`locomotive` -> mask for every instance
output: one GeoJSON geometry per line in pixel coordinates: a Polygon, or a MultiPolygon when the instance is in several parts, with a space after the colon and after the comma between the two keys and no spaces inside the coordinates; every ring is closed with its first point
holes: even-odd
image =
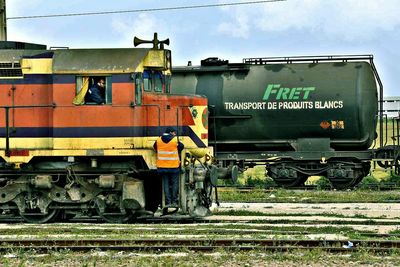
{"type": "Polygon", "coordinates": [[[182,212],[191,216],[203,216],[209,213],[212,187],[209,176],[209,172],[212,156],[208,148],[208,117],[201,114],[207,114],[207,98],[194,95],[173,95],[170,90],[171,72],[171,51],[163,48],[170,43],[168,39],[160,41],[155,33],[153,41],[134,39],[134,44],[151,43],[154,48],[88,49],[49,49],[44,45],[16,42],[0,42],[0,219],[22,219],[34,223],[45,223],[57,218],[71,218],[77,216],[101,218],[108,222],[127,222],[141,217],[150,216],[159,208],[164,206],[162,182],[156,171],[156,153],[153,149],[154,142],[169,126],[177,129],[179,140],[186,146],[181,155],[181,171],[179,177],[179,206],[182,212]],[[101,93],[105,103],[99,105],[85,100],[91,86],[100,80],[105,81],[105,89],[101,93]]]}
{"type": "Polygon", "coordinates": [[[382,103],[383,87],[373,61],[373,55],[359,56],[323,56],[256,58],[247,58],[241,63],[234,63],[216,58],[203,59],[200,66],[182,66],[173,68],[172,88],[174,93],[194,93],[207,96],[209,103],[209,144],[213,147],[216,158],[220,164],[231,168],[237,164],[243,169],[259,164],[265,165],[267,174],[279,185],[285,187],[293,187],[303,185],[310,175],[326,176],[335,188],[342,189],[356,186],[369,172],[372,159],[398,155],[398,145],[379,149],[370,149],[377,137],[376,128],[379,123],[380,135],[380,145],[384,145],[382,103]]]}

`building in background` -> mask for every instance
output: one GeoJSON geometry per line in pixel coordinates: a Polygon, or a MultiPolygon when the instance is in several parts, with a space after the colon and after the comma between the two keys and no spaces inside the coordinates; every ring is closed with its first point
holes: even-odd
{"type": "Polygon", "coordinates": [[[400,96],[394,96],[392,97],[384,97],[384,101],[383,106],[384,114],[386,114],[388,118],[395,117],[399,117],[400,113],[400,96]]]}

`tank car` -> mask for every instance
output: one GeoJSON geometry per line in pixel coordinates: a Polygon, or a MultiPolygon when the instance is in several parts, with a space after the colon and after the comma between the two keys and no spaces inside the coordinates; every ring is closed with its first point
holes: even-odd
{"type": "Polygon", "coordinates": [[[152,43],[154,48],[88,49],[47,49],[46,46],[26,43],[0,42],[0,218],[13,219],[23,218],[26,222],[43,223],[58,218],[70,218],[75,216],[100,217],[108,222],[127,222],[136,218],[150,215],[164,204],[161,178],[156,174],[156,155],[152,145],[168,126],[177,129],[180,142],[184,142],[185,148],[181,155],[181,164],[179,203],[181,211],[192,216],[203,216],[209,212],[211,187],[206,175],[211,157],[208,148],[207,118],[200,115],[207,112],[207,99],[201,96],[189,95],[173,95],[170,91],[171,67],[171,51],[163,48],[170,40],[159,41],[156,34],[153,41],[135,40],[135,46],[142,43],[152,43]],[[105,103],[100,105],[84,100],[93,83],[101,79],[105,81],[105,89],[101,93],[105,103]]]}
{"type": "Polygon", "coordinates": [[[317,175],[326,176],[334,187],[341,189],[354,186],[369,173],[373,152],[369,149],[377,136],[376,132],[378,108],[378,96],[377,73],[372,61],[372,56],[323,56],[317,57],[265,58],[244,59],[242,63],[233,63],[215,58],[209,58],[201,61],[201,66],[173,67],[172,89],[174,93],[194,93],[207,96],[209,101],[210,121],[209,144],[213,146],[216,157],[220,163],[227,166],[237,164],[243,168],[257,164],[265,164],[268,175],[279,185],[287,187],[302,185],[309,176],[317,175]]]}

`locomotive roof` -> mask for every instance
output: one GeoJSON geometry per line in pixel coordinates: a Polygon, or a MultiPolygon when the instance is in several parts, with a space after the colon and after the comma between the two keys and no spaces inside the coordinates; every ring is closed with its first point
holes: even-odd
{"type": "Polygon", "coordinates": [[[134,72],[145,57],[150,49],[142,48],[124,48],[120,49],[79,49],[57,50],[54,51],[53,64],[53,73],[69,73],[88,72],[92,73],[97,72],[134,72]]]}
{"type": "Polygon", "coordinates": [[[10,50],[6,49],[8,50],[0,50],[0,62],[18,61],[24,56],[33,56],[44,52],[47,50],[10,50]]]}
{"type": "Polygon", "coordinates": [[[147,48],[106,48],[102,49],[70,49],[48,50],[0,50],[0,61],[3,62],[18,61],[22,58],[53,58],[52,65],[53,73],[125,73],[134,72],[139,67],[143,60],[151,49],[147,48]]]}

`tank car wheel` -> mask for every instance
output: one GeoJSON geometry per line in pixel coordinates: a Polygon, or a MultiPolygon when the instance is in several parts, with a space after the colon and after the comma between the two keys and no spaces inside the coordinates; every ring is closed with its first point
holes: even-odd
{"type": "Polygon", "coordinates": [[[361,182],[365,175],[363,172],[361,172],[354,178],[345,180],[341,179],[335,180],[334,178],[330,179],[331,185],[332,183],[333,188],[340,190],[349,189],[354,187],[361,182]]]}
{"type": "Polygon", "coordinates": [[[49,209],[46,215],[40,212],[40,210],[35,210],[37,209],[34,210],[30,210],[26,212],[22,213],[20,213],[20,216],[26,221],[24,222],[31,223],[40,224],[47,223],[52,221],[58,216],[59,212],[59,210],[55,209],[49,209]]]}
{"type": "Polygon", "coordinates": [[[273,178],[274,182],[279,186],[286,188],[301,186],[304,186],[304,184],[307,180],[308,179],[308,175],[298,173],[298,177],[294,179],[290,179],[290,180],[286,178],[287,179],[277,178],[273,178]]]}
{"type": "Polygon", "coordinates": [[[388,159],[385,161],[377,161],[378,166],[382,168],[390,168],[393,166],[393,162],[391,160],[394,156],[394,150],[388,149],[386,150],[382,150],[377,153],[376,157],[382,159],[388,159]]]}
{"type": "Polygon", "coordinates": [[[352,178],[354,179],[351,179],[343,181],[335,181],[334,179],[330,180],[331,183],[334,189],[342,190],[351,188],[355,186],[357,184],[356,179],[357,178],[352,178]]]}
{"type": "Polygon", "coordinates": [[[360,175],[352,179],[344,180],[335,180],[334,178],[330,180],[331,184],[332,184],[333,188],[340,190],[352,188],[362,181],[361,180],[364,178],[364,175],[360,175]]]}
{"type": "Polygon", "coordinates": [[[399,155],[395,158],[394,163],[394,169],[395,175],[400,176],[400,155],[399,155]]]}

